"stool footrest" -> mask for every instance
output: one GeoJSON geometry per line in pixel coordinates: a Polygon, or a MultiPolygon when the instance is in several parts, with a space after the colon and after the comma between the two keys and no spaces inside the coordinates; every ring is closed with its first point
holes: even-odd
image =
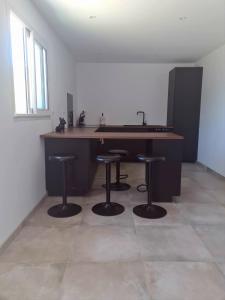
{"type": "MultiPolygon", "coordinates": [[[[132,187],[129,184],[120,182],[119,183],[115,182],[116,183],[110,183],[110,190],[113,191],[123,191],[128,190],[132,187]]],[[[104,184],[101,186],[104,188],[106,188],[106,185],[104,184]]]]}
{"type": "Polygon", "coordinates": [[[147,184],[141,184],[139,185],[138,185],[136,189],[137,189],[138,192],[143,192],[141,193],[146,192],[147,192],[148,189],[146,188],[148,187],[147,184]]]}
{"type": "Polygon", "coordinates": [[[127,179],[128,177],[128,175],[126,174],[122,175],[124,174],[120,175],[120,179],[127,179]]]}

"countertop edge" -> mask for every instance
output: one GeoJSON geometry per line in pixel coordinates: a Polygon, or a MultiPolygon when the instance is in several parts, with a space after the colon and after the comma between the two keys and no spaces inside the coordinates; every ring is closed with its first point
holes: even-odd
{"type": "Polygon", "coordinates": [[[79,128],[67,129],[63,132],[62,133],[54,132],[50,132],[45,134],[41,134],[40,137],[43,139],[95,139],[99,140],[114,139],[140,140],[149,140],[147,139],[154,140],[182,140],[185,138],[184,137],[175,133],[171,132],[143,132],[139,133],[135,132],[96,132],[94,131],[98,128],[97,127],[95,128],[79,128]]]}

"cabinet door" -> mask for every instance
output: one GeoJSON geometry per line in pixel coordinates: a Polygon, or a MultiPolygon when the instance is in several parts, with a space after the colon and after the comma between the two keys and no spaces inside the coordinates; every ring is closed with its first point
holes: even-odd
{"type": "Polygon", "coordinates": [[[183,140],[154,140],[152,147],[154,157],[155,156],[164,156],[167,160],[164,162],[158,162],[153,165],[152,179],[153,197],[154,201],[161,202],[167,202],[171,201],[171,197],[180,195],[181,187],[181,172],[182,152],[183,140]]]}
{"type": "Polygon", "coordinates": [[[169,81],[168,96],[168,100],[167,117],[167,126],[174,126],[174,103],[175,85],[175,70],[172,70],[169,74],[169,81]]]}
{"type": "Polygon", "coordinates": [[[183,155],[184,161],[194,162],[197,158],[198,139],[199,129],[200,105],[201,96],[202,76],[202,68],[177,68],[176,71],[175,96],[174,109],[174,122],[175,132],[184,136],[184,148],[183,155]]]}
{"type": "Polygon", "coordinates": [[[95,174],[96,166],[96,161],[95,157],[96,149],[96,143],[90,140],[82,139],[45,139],[45,151],[46,173],[46,188],[50,196],[57,196],[62,195],[62,169],[61,164],[57,162],[53,162],[49,161],[49,156],[54,155],[63,155],[61,156],[71,155],[76,157],[76,159],[68,164],[67,169],[67,192],[69,196],[82,195],[89,191],[95,174]]]}

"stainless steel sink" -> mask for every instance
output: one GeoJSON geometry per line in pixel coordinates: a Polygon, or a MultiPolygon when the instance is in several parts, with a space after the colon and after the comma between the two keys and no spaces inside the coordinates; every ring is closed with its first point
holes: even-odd
{"type": "Polygon", "coordinates": [[[122,126],[129,127],[148,127],[152,125],[142,125],[132,124],[126,125],[128,124],[122,126]]]}
{"type": "Polygon", "coordinates": [[[105,127],[107,126],[103,127],[104,126],[100,127],[95,131],[98,132],[148,132],[148,128],[147,128],[139,127],[141,128],[135,127],[127,127],[123,126],[119,127],[105,127]]]}
{"type": "Polygon", "coordinates": [[[172,130],[172,128],[171,127],[161,126],[155,126],[149,125],[144,126],[140,125],[124,125],[122,126],[102,126],[97,129],[96,132],[171,132],[172,130]]]}

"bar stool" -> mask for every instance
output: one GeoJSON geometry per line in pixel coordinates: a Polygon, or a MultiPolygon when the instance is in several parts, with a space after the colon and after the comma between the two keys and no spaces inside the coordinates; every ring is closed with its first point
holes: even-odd
{"type": "Polygon", "coordinates": [[[124,212],[124,208],[122,205],[110,201],[110,193],[111,173],[111,164],[120,160],[120,156],[118,155],[98,155],[96,159],[100,162],[104,163],[106,168],[106,183],[105,187],[106,191],[106,202],[96,204],[92,209],[93,212],[98,215],[105,216],[113,216],[118,215],[124,212]]]}
{"type": "Polygon", "coordinates": [[[128,178],[128,175],[121,175],[120,170],[120,162],[121,158],[126,156],[128,155],[128,151],[127,150],[117,149],[113,149],[108,151],[111,154],[120,156],[120,158],[117,162],[116,160],[116,182],[112,183],[111,184],[110,186],[111,190],[116,191],[123,191],[131,189],[129,184],[120,182],[121,179],[125,179],[128,178]]]}
{"type": "Polygon", "coordinates": [[[65,156],[56,155],[52,156],[49,156],[49,160],[53,162],[57,162],[61,164],[62,170],[62,180],[63,178],[62,187],[62,204],[56,205],[52,207],[48,210],[48,214],[52,217],[58,218],[62,218],[71,217],[76,215],[80,213],[82,209],[79,205],[72,203],[68,203],[67,200],[67,164],[75,159],[75,156],[65,156]]]}
{"type": "Polygon", "coordinates": [[[139,205],[133,208],[133,212],[138,216],[144,218],[152,219],[156,219],[164,217],[167,213],[167,211],[163,208],[157,205],[153,205],[152,202],[151,198],[152,194],[151,184],[151,180],[152,164],[156,162],[165,161],[165,157],[154,157],[150,155],[144,154],[141,154],[137,155],[138,160],[145,162],[146,174],[146,184],[142,184],[137,187],[138,192],[146,192],[147,190],[147,204],[139,205]]]}

